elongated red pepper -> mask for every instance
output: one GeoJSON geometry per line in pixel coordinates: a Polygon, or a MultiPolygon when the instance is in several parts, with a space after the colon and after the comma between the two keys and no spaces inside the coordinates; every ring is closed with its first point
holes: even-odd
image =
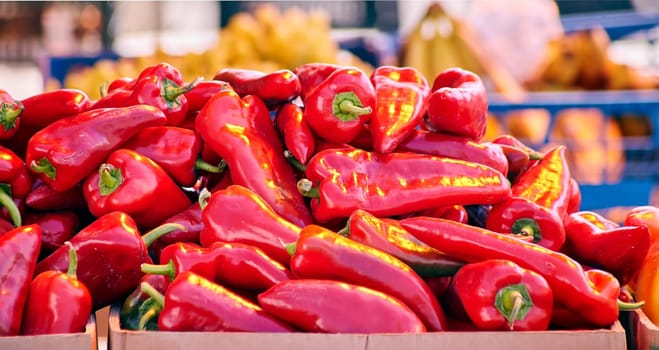
{"type": "Polygon", "coordinates": [[[23,200],[29,193],[33,183],[25,163],[20,157],[10,150],[4,147],[0,146],[0,203],[7,211],[9,217],[16,227],[21,226],[22,222],[20,207],[16,206],[15,199],[23,200]]]}
{"type": "Polygon", "coordinates": [[[416,68],[409,67],[380,66],[374,70],[370,78],[375,88],[376,104],[376,110],[369,124],[373,137],[373,148],[382,153],[389,153],[394,151],[400,143],[413,133],[426,113],[428,98],[430,91],[430,87],[426,79],[416,68]]]}
{"type": "MultiPolygon", "coordinates": [[[[140,270],[140,265],[146,262],[151,264],[152,261],[148,254],[147,248],[157,238],[181,226],[169,224],[161,226],[147,233],[142,236],[134,221],[128,214],[115,211],[99,218],[80,230],[70,241],[76,251],[79,261],[77,272],[78,279],[88,287],[92,296],[93,309],[96,310],[120,300],[136,288],[143,274],[140,270]]],[[[38,263],[35,272],[39,273],[50,270],[66,272],[68,266],[68,250],[66,246],[62,246],[38,263]]]]}
{"type": "Polygon", "coordinates": [[[79,114],[87,110],[90,105],[90,99],[86,93],[77,89],[58,89],[56,90],[48,91],[33,95],[22,100],[24,110],[21,116],[23,126],[27,126],[39,129],[43,128],[63,118],[79,114]]]}
{"type": "Polygon", "coordinates": [[[18,130],[21,123],[24,106],[21,101],[13,98],[7,90],[0,89],[0,140],[4,140],[12,138],[18,130]]]}
{"type": "Polygon", "coordinates": [[[307,332],[324,333],[356,333],[361,334],[384,333],[422,333],[426,331],[424,324],[410,308],[398,300],[384,293],[358,285],[330,280],[302,279],[279,283],[265,292],[258,295],[258,300],[263,309],[275,316],[307,332]],[[360,315],[353,318],[349,315],[360,315]],[[332,306],[338,304],[342,307],[332,306]]]}
{"type": "Polygon", "coordinates": [[[285,266],[289,266],[290,256],[286,250],[284,244],[292,243],[298,239],[301,228],[278,214],[259,196],[254,192],[240,185],[232,185],[223,190],[212,193],[203,209],[202,214],[203,227],[200,233],[200,241],[203,246],[207,247],[215,242],[242,243],[252,245],[260,248],[269,256],[285,266]]]}
{"type": "Polygon", "coordinates": [[[463,137],[422,130],[414,130],[414,132],[398,146],[396,150],[402,152],[411,152],[458,159],[482,164],[490,167],[500,172],[504,175],[507,175],[509,166],[505,154],[501,148],[495,145],[484,143],[478,143],[463,137]]]}
{"type": "Polygon", "coordinates": [[[25,215],[25,224],[37,224],[41,228],[42,238],[42,243],[41,248],[43,253],[49,254],[60,247],[67,241],[77,232],[80,221],[78,213],[74,211],[51,211],[49,212],[30,212],[25,215]]]}
{"type": "Polygon", "coordinates": [[[626,285],[638,271],[650,247],[650,234],[646,226],[621,226],[597,213],[590,211],[580,211],[567,216],[564,222],[566,234],[566,246],[572,257],[584,264],[603,269],[613,274],[619,280],[621,285],[626,285]]]}
{"type": "Polygon", "coordinates": [[[14,336],[20,333],[25,304],[27,300],[30,286],[32,280],[39,255],[41,243],[41,233],[38,225],[25,225],[0,235],[0,283],[0,327],[0,336],[14,336]]]}
{"type": "Polygon", "coordinates": [[[356,209],[363,209],[376,216],[382,217],[405,214],[446,205],[487,204],[500,202],[510,195],[509,183],[501,173],[484,165],[442,157],[409,153],[394,153],[384,154],[356,149],[335,149],[318,152],[310,161],[306,169],[306,179],[301,180],[300,187],[305,195],[316,197],[311,202],[311,208],[315,219],[322,222],[341,217],[346,218],[356,209]]]}
{"type": "Polygon", "coordinates": [[[205,80],[197,83],[197,85],[192,89],[184,93],[188,103],[188,118],[199,112],[212,96],[216,93],[223,90],[232,89],[232,88],[228,82],[216,80],[205,80]]]}
{"type": "Polygon", "coordinates": [[[77,255],[71,243],[67,242],[67,247],[69,251],[69,265],[66,272],[54,271],[45,271],[40,273],[32,280],[21,329],[21,334],[26,335],[53,334],[62,333],[74,333],[83,332],[92,311],[92,300],[91,295],[87,287],[77,279],[77,255]]]}
{"type": "Polygon", "coordinates": [[[438,74],[434,79],[428,103],[427,111],[428,121],[434,130],[447,133],[466,137],[479,142],[486,132],[488,103],[487,92],[479,76],[467,70],[455,67],[448,69],[438,74]]]}
{"type": "Polygon", "coordinates": [[[311,216],[302,195],[297,191],[295,174],[283,155],[283,147],[277,137],[273,123],[265,127],[265,120],[271,121],[266,107],[258,98],[242,99],[233,91],[221,91],[212,97],[196,118],[196,128],[206,144],[226,161],[234,183],[248,188],[258,194],[278,213],[290,221],[301,226],[311,222],[311,216]],[[259,123],[260,128],[254,128],[255,120],[259,123]]]}
{"type": "Polygon", "coordinates": [[[337,143],[347,143],[354,139],[360,132],[363,126],[373,117],[376,106],[375,90],[367,75],[359,69],[352,67],[341,67],[332,73],[308,94],[304,102],[304,118],[315,133],[326,140],[337,143]]]}
{"type": "Polygon", "coordinates": [[[566,147],[562,145],[551,149],[537,164],[521,174],[511,188],[512,192],[512,197],[505,201],[494,204],[486,222],[486,228],[493,231],[533,236],[537,244],[553,250],[559,250],[565,242],[565,231],[562,219],[566,218],[571,195],[571,176],[565,156],[566,147]]]}
{"type": "Polygon", "coordinates": [[[553,306],[553,293],[546,280],[536,272],[523,268],[511,261],[502,259],[490,259],[484,261],[467,264],[452,277],[450,289],[455,292],[470,319],[480,330],[491,331],[543,331],[549,329],[553,306]]]}
{"type": "Polygon", "coordinates": [[[408,265],[391,255],[376,249],[352,240],[320,226],[312,224],[304,227],[300,233],[300,237],[293,247],[294,251],[292,255],[290,266],[293,273],[297,278],[326,279],[339,281],[359,285],[376,290],[392,296],[405,304],[417,314],[428,330],[435,331],[447,330],[445,315],[437,300],[423,280],[408,265]]]}
{"type": "Polygon", "coordinates": [[[300,94],[301,99],[304,101],[311,91],[315,88],[333,72],[340,68],[340,66],[334,64],[313,62],[315,63],[309,63],[296,67],[293,71],[299,79],[301,87],[300,94]]]}
{"type": "Polygon", "coordinates": [[[69,189],[64,191],[55,191],[50,185],[39,178],[35,179],[32,189],[25,198],[25,203],[29,208],[41,211],[64,210],[87,210],[87,205],[82,192],[82,187],[80,182],[69,189]]]}
{"type": "Polygon", "coordinates": [[[158,318],[158,328],[162,331],[211,331],[256,332],[293,332],[294,328],[264,311],[261,307],[217,284],[191,272],[183,272],[177,276],[175,280],[171,282],[164,296],[159,293],[147,284],[142,284],[142,290],[158,301],[163,307],[158,318]]]}
{"type": "Polygon", "coordinates": [[[446,254],[470,263],[493,259],[507,259],[522,267],[536,272],[546,279],[553,292],[555,304],[561,304],[593,325],[599,327],[608,327],[618,319],[619,311],[617,298],[620,293],[620,285],[617,279],[608,272],[594,269],[585,271],[580,264],[567,255],[521,240],[485,229],[448,220],[426,217],[416,217],[401,220],[401,226],[420,240],[446,254]]]}
{"type": "Polygon", "coordinates": [[[315,151],[315,137],[304,117],[304,113],[303,108],[293,103],[286,103],[279,107],[276,113],[275,119],[276,125],[283,138],[285,147],[300,164],[306,164],[315,151]]]}
{"type": "Polygon", "coordinates": [[[233,89],[236,93],[242,97],[249,95],[258,96],[269,108],[273,108],[279,104],[291,101],[299,96],[301,88],[300,82],[297,76],[291,71],[287,69],[283,69],[268,73],[252,69],[230,68],[223,68],[214,75],[213,80],[217,80],[227,82],[233,89]]]}
{"type": "Polygon", "coordinates": [[[164,125],[166,121],[165,115],[159,110],[154,107],[145,105],[134,105],[130,107],[97,109],[84,112],[74,116],[61,119],[51,124],[38,132],[29,140],[25,161],[30,170],[57,191],[65,191],[73,187],[99,167],[109,154],[145,127],[164,125]]]}
{"type": "Polygon", "coordinates": [[[399,259],[408,265],[422,277],[451,276],[465,263],[447,256],[421,242],[403,229],[396,220],[375,217],[366,211],[358,209],[350,215],[346,229],[338,232],[352,240],[387,253],[399,259]]]}
{"type": "Polygon", "coordinates": [[[222,166],[207,163],[200,159],[202,144],[201,137],[193,130],[170,126],[158,126],[143,129],[121,147],[130,149],[151,159],[165,170],[179,186],[192,186],[198,177],[198,172],[209,172],[218,173],[224,170],[222,166]]]}

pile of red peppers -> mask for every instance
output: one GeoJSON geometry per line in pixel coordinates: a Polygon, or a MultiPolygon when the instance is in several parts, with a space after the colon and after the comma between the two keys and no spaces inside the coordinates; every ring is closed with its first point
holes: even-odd
{"type": "Polygon", "coordinates": [[[643,301],[621,300],[625,287],[634,284],[656,236],[647,228],[658,223],[638,220],[616,223],[598,213],[580,210],[581,194],[567,164],[565,146],[559,145],[540,153],[508,134],[484,142],[488,104],[486,90],[478,75],[456,67],[433,77],[425,77],[412,67],[379,66],[370,75],[355,67],[315,63],[269,73],[245,69],[222,69],[210,80],[185,82],[176,67],[163,63],[144,68],[139,75],[107,83],[100,99],[92,102],[83,91],[67,89],[45,92],[20,101],[0,91],[0,336],[82,332],[91,313],[107,305],[120,305],[122,328],[136,330],[354,333],[410,333],[456,331],[517,331],[611,327],[621,310],[641,308],[643,301]]]}

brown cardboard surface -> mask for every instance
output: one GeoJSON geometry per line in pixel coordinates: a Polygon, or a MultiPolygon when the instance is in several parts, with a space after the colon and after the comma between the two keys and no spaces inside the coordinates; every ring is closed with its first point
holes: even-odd
{"type": "Polygon", "coordinates": [[[55,350],[59,349],[72,350],[97,350],[97,327],[94,314],[88,321],[84,333],[59,334],[55,334],[31,336],[20,336],[0,337],[0,349],[23,350],[55,350]]]}
{"type": "Polygon", "coordinates": [[[566,350],[573,349],[626,350],[626,342],[624,330],[618,321],[609,329],[582,331],[514,332],[456,332],[413,334],[329,334],[307,333],[250,333],[224,332],[179,332],[129,331],[120,329],[119,320],[119,308],[110,309],[109,324],[109,350],[163,350],[186,349],[204,350],[208,349],[275,350],[307,349],[322,350],[397,350],[401,349],[412,350],[461,349],[477,350],[481,349],[496,350],[544,350],[555,349],[566,350]]]}
{"type": "Polygon", "coordinates": [[[642,310],[637,310],[632,313],[630,322],[632,335],[634,338],[636,345],[636,349],[641,350],[659,349],[659,328],[652,323],[642,310]]]}

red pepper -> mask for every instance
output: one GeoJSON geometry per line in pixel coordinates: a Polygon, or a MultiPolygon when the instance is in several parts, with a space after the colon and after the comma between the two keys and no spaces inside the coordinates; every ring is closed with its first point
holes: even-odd
{"type": "Polygon", "coordinates": [[[330,280],[303,279],[283,282],[258,295],[258,300],[263,309],[275,316],[307,332],[322,333],[353,333],[362,334],[385,333],[425,333],[426,329],[423,323],[419,318],[410,308],[400,301],[384,293],[362,286],[330,280]]]}
{"type": "Polygon", "coordinates": [[[18,132],[22,120],[21,116],[24,110],[24,106],[21,101],[13,98],[6,90],[0,89],[0,140],[6,140],[11,138],[18,132]]]}
{"type": "Polygon", "coordinates": [[[263,100],[269,108],[273,108],[279,104],[291,101],[299,96],[301,88],[300,82],[297,76],[291,71],[287,69],[283,69],[268,73],[252,69],[230,68],[223,68],[214,75],[213,80],[217,80],[227,82],[237,94],[243,97],[250,95],[256,96],[263,100]]]}
{"type": "Polygon", "coordinates": [[[155,227],[171,216],[187,208],[192,204],[189,198],[164,170],[153,161],[131,150],[122,148],[113,152],[99,168],[98,172],[90,174],[83,183],[83,192],[90,211],[94,216],[98,217],[114,211],[121,211],[131,215],[139,227],[148,228],[155,227]]]}
{"type": "Polygon", "coordinates": [[[66,246],[69,251],[69,265],[66,273],[58,271],[44,271],[37,275],[31,283],[30,289],[21,330],[22,335],[33,335],[84,332],[85,326],[92,312],[92,299],[88,288],[77,279],[77,255],[71,243],[67,242],[66,246]]]}
{"type": "Polygon", "coordinates": [[[9,217],[17,228],[22,225],[21,211],[14,200],[23,200],[27,196],[31,189],[33,182],[28,171],[25,163],[20,157],[10,150],[4,147],[0,146],[0,203],[7,211],[9,217]]]}
{"type": "Polygon", "coordinates": [[[521,267],[512,261],[500,259],[491,259],[465,265],[452,278],[450,288],[454,290],[471,321],[481,330],[488,331],[543,331],[548,329],[551,319],[553,304],[553,293],[547,282],[542,276],[535,272],[521,267]]]}
{"type": "Polygon", "coordinates": [[[493,205],[492,209],[487,219],[486,228],[493,231],[533,236],[537,244],[553,250],[559,250],[565,241],[565,231],[562,219],[566,218],[571,195],[571,176],[565,156],[566,147],[562,145],[551,149],[538,163],[521,174],[511,188],[513,197],[505,201],[493,205]]]}
{"type": "MultiPolygon", "coordinates": [[[[213,193],[202,208],[202,215],[203,227],[200,233],[200,241],[203,246],[207,247],[216,242],[241,243],[252,245],[260,248],[269,256],[285,266],[289,266],[290,256],[283,245],[293,242],[298,239],[301,228],[278,214],[258,195],[245,187],[238,185],[231,185],[225,189],[213,193]]],[[[202,194],[200,200],[205,200],[206,196],[202,194]]]]}
{"type": "Polygon", "coordinates": [[[464,264],[460,261],[449,257],[419,241],[407,232],[399,225],[398,221],[384,218],[378,218],[363,210],[357,209],[349,216],[347,228],[338,232],[354,241],[382,251],[399,259],[408,265],[422,277],[451,276],[464,264]]]}
{"type": "Polygon", "coordinates": [[[315,137],[304,117],[304,112],[302,108],[293,103],[285,103],[277,110],[275,118],[276,125],[283,138],[286,149],[290,151],[295,160],[302,164],[306,164],[315,151],[315,137]]]}
{"type": "Polygon", "coordinates": [[[30,170],[57,191],[65,191],[73,187],[96,169],[106,158],[110,154],[144,127],[164,125],[166,121],[165,115],[155,107],[144,105],[135,105],[130,107],[98,109],[87,111],[74,116],[61,119],[53,123],[36,133],[29,141],[25,160],[30,170]]]}
{"type": "Polygon", "coordinates": [[[554,294],[554,304],[561,304],[596,327],[608,327],[618,319],[619,312],[617,299],[620,291],[620,284],[614,276],[607,272],[596,269],[585,271],[579,263],[566,255],[513,237],[500,234],[489,230],[444,219],[425,217],[415,217],[401,220],[401,226],[420,240],[450,256],[472,263],[492,259],[507,259],[522,267],[536,272],[546,279],[554,294]]]}
{"type": "Polygon", "coordinates": [[[537,162],[544,157],[544,154],[530,147],[516,137],[509,134],[503,134],[496,137],[491,141],[492,143],[512,147],[526,153],[529,160],[526,167],[521,168],[517,169],[517,173],[520,174],[537,163],[537,162]]]}
{"type": "Polygon", "coordinates": [[[304,118],[315,133],[326,140],[337,143],[346,143],[356,138],[363,126],[373,117],[376,105],[375,90],[367,75],[359,69],[352,67],[341,67],[333,72],[314,89],[309,93],[304,101],[304,118]]]}
{"type": "Polygon", "coordinates": [[[306,169],[307,178],[300,181],[300,189],[308,196],[317,197],[311,201],[312,212],[316,220],[323,222],[340,217],[348,217],[355,209],[363,209],[378,217],[382,217],[405,214],[446,205],[489,204],[501,201],[510,195],[509,183],[501,173],[486,166],[474,163],[442,157],[409,153],[394,153],[384,154],[356,149],[335,149],[318,152],[310,161],[306,169]]]}
{"type": "Polygon", "coordinates": [[[42,244],[41,248],[44,253],[49,254],[60,247],[76,233],[80,222],[78,213],[73,211],[52,211],[48,212],[30,212],[25,215],[25,224],[38,224],[42,233],[42,244]]]}
{"type": "Polygon", "coordinates": [[[40,250],[41,242],[41,232],[38,225],[24,225],[0,235],[0,283],[0,336],[13,336],[19,334],[25,306],[40,250]]]}
{"type": "Polygon", "coordinates": [[[17,227],[15,225],[9,221],[5,219],[0,217],[0,236],[3,234],[12,230],[17,227]]]}
{"type": "Polygon", "coordinates": [[[324,279],[334,280],[359,285],[385,293],[399,300],[413,310],[422,321],[428,330],[435,331],[446,330],[446,321],[444,313],[432,292],[422,279],[408,265],[391,255],[376,249],[357,242],[317,225],[312,224],[304,227],[301,232],[298,240],[291,249],[294,249],[290,264],[291,270],[297,278],[324,279]]]}
{"type": "Polygon", "coordinates": [[[258,98],[242,99],[233,91],[219,91],[198,114],[195,127],[206,144],[226,161],[234,183],[249,188],[260,196],[278,213],[290,221],[301,226],[311,222],[311,216],[302,195],[297,191],[295,174],[283,155],[283,147],[277,136],[266,107],[258,98]],[[270,123],[266,128],[266,120],[270,123]]]}
{"type": "Polygon", "coordinates": [[[197,85],[192,89],[184,93],[188,103],[188,118],[194,113],[195,114],[203,108],[203,107],[214,94],[220,91],[231,89],[231,86],[227,82],[215,80],[205,80],[197,83],[197,85]]]}
{"type": "Polygon", "coordinates": [[[135,80],[134,78],[130,77],[121,77],[111,81],[110,83],[103,87],[102,86],[101,92],[101,96],[104,97],[110,92],[117,89],[126,87],[132,84],[134,84],[135,80]]]}
{"type": "Polygon", "coordinates": [[[25,199],[26,204],[29,208],[42,211],[61,210],[87,210],[87,205],[82,192],[82,187],[80,183],[65,191],[55,191],[50,185],[39,178],[37,178],[34,182],[33,188],[27,195],[25,199]]]}
{"type": "Polygon", "coordinates": [[[567,208],[566,210],[568,214],[574,213],[580,210],[581,205],[582,201],[582,196],[579,184],[577,180],[573,176],[570,180],[569,197],[567,208]]]}
{"type": "Polygon", "coordinates": [[[430,93],[430,87],[426,79],[416,68],[408,67],[380,66],[374,70],[370,78],[375,88],[376,104],[375,113],[369,124],[373,137],[373,148],[379,152],[384,153],[393,152],[401,142],[411,135],[419,124],[426,112],[428,97],[430,93]]]}
{"type": "MultiPolygon", "coordinates": [[[[140,270],[141,263],[151,263],[147,248],[154,240],[180,226],[171,224],[160,226],[142,236],[134,221],[128,214],[114,211],[99,218],[80,230],[70,241],[76,251],[79,263],[77,271],[78,279],[89,288],[92,297],[93,309],[96,310],[122,299],[136,288],[143,274],[140,270]]],[[[38,263],[36,267],[36,273],[50,270],[59,271],[66,271],[68,267],[68,247],[62,246],[38,263]]]]}
{"type": "Polygon", "coordinates": [[[486,132],[488,103],[487,92],[484,85],[479,76],[467,70],[455,67],[447,69],[435,77],[428,102],[427,115],[428,121],[434,130],[447,133],[466,137],[479,142],[486,132]]]}
{"type": "Polygon", "coordinates": [[[647,226],[651,237],[651,241],[653,245],[659,238],[659,208],[652,205],[645,205],[643,206],[637,206],[630,209],[625,216],[623,224],[626,226],[647,226]]]}
{"type": "Polygon", "coordinates": [[[24,110],[21,116],[23,127],[27,126],[32,128],[41,129],[63,118],[79,114],[87,110],[90,105],[90,99],[86,93],[77,89],[57,89],[36,94],[22,100],[24,110]]]}
{"type": "Polygon", "coordinates": [[[585,264],[603,269],[613,274],[619,280],[621,285],[627,284],[638,271],[650,247],[650,234],[646,226],[621,226],[597,213],[590,211],[580,211],[567,216],[564,222],[567,240],[566,245],[573,258],[585,264]]]}
{"type": "Polygon", "coordinates": [[[222,166],[207,163],[200,159],[202,144],[201,138],[194,130],[171,126],[159,126],[144,128],[123,145],[122,148],[134,150],[138,153],[147,157],[152,160],[164,169],[179,186],[192,186],[197,179],[199,171],[217,173],[223,170],[222,166]]]}
{"type": "Polygon", "coordinates": [[[456,136],[423,130],[415,130],[409,137],[402,142],[396,150],[402,152],[411,152],[463,160],[482,164],[490,167],[500,172],[504,175],[508,174],[509,165],[505,154],[501,148],[495,145],[484,143],[478,143],[464,137],[456,136]]]}
{"type": "Polygon", "coordinates": [[[308,63],[297,67],[293,71],[298,78],[301,86],[300,95],[301,99],[304,101],[311,91],[315,88],[331,74],[341,67],[337,65],[328,63],[308,63]]]}
{"type": "Polygon", "coordinates": [[[294,328],[267,313],[259,306],[219,285],[191,272],[183,272],[177,276],[167,289],[166,294],[163,296],[147,284],[142,284],[142,290],[158,301],[163,308],[158,319],[158,327],[160,331],[217,331],[240,332],[293,332],[294,328]]]}
{"type": "Polygon", "coordinates": [[[518,148],[509,145],[490,142],[491,143],[484,143],[492,147],[497,147],[501,149],[507,161],[507,171],[506,175],[509,180],[514,183],[517,177],[528,168],[530,158],[528,153],[518,148]]]}
{"type": "Polygon", "coordinates": [[[469,218],[468,213],[464,206],[460,205],[449,205],[445,206],[423,210],[415,214],[419,216],[428,216],[442,218],[459,222],[464,223],[468,223],[469,218]]]}

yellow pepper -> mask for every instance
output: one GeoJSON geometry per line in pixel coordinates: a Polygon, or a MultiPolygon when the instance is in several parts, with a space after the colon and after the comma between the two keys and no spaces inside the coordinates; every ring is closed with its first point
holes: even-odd
{"type": "Polygon", "coordinates": [[[647,316],[655,325],[659,325],[659,208],[655,206],[640,206],[630,210],[626,216],[624,224],[633,226],[644,225],[648,227],[652,238],[651,246],[639,271],[632,285],[637,300],[646,302],[642,309],[647,316]]]}

